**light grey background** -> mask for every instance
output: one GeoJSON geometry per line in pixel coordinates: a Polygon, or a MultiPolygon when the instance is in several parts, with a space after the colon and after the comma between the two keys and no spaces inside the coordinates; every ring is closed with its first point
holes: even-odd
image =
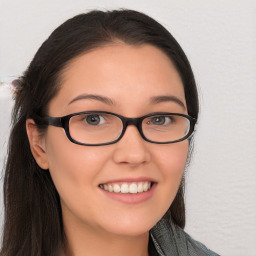
{"type": "MultiPolygon", "coordinates": [[[[256,57],[256,33],[255,29],[256,1],[242,0],[211,0],[179,0],[146,0],[142,1],[134,0],[119,1],[79,0],[46,0],[42,1],[30,0],[0,0],[0,77],[2,84],[0,91],[0,168],[2,168],[8,134],[10,115],[12,102],[8,88],[5,84],[12,79],[11,76],[20,75],[24,70],[43,41],[47,38],[54,28],[71,16],[94,8],[109,9],[124,7],[138,10],[150,15],[167,27],[184,49],[192,65],[200,91],[201,111],[198,129],[195,140],[196,144],[192,162],[187,174],[186,202],[187,206],[187,220],[186,231],[193,237],[204,243],[209,247],[222,255],[233,256],[254,256],[256,251],[256,145],[256,75],[255,71],[256,57]]],[[[1,216],[3,211],[1,199],[0,202],[1,216]]]]}

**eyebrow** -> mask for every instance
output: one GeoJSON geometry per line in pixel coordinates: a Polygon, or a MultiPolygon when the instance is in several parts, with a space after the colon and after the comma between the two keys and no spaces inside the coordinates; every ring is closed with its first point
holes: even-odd
{"type": "Polygon", "coordinates": [[[174,102],[176,103],[185,109],[186,108],[184,103],[178,98],[176,96],[170,95],[164,95],[162,96],[155,96],[150,98],[151,105],[152,104],[156,104],[164,102],[174,102]]]}
{"type": "Polygon", "coordinates": [[[71,100],[68,104],[69,105],[74,102],[77,101],[87,99],[92,100],[96,100],[104,103],[108,105],[114,105],[114,102],[109,98],[104,96],[93,94],[82,94],[78,96],[71,100]]]}
{"type": "MultiPolygon", "coordinates": [[[[72,104],[72,103],[80,100],[84,100],[86,99],[99,101],[104,103],[108,105],[115,105],[115,104],[112,99],[111,99],[107,97],[95,94],[82,94],[72,99],[68,104],[68,105],[72,104]]],[[[176,103],[185,109],[185,105],[180,99],[175,96],[171,95],[163,95],[159,96],[154,96],[150,98],[150,103],[152,104],[156,104],[164,102],[174,102],[176,103]]]]}

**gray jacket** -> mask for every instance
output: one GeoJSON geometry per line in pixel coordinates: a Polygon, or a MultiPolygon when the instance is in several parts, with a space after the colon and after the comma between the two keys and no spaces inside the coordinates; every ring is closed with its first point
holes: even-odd
{"type": "Polygon", "coordinates": [[[150,233],[151,239],[155,248],[156,252],[151,253],[152,255],[167,256],[221,256],[208,249],[201,243],[191,238],[184,230],[170,222],[166,215],[151,229],[150,233]]]}

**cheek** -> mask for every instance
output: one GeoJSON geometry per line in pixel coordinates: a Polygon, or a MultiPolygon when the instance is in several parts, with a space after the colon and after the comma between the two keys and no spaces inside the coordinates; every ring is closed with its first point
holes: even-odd
{"type": "Polygon", "coordinates": [[[159,186],[162,195],[161,200],[162,200],[162,204],[166,206],[166,211],[174,199],[178,190],[185,168],[188,151],[189,146],[187,141],[176,143],[174,144],[164,145],[164,147],[160,147],[157,153],[157,164],[161,173],[161,187],[159,186]]]}
{"type": "Polygon", "coordinates": [[[54,183],[60,195],[64,197],[68,190],[69,195],[78,193],[79,188],[85,188],[96,184],[97,177],[105,163],[108,157],[106,156],[107,152],[99,152],[100,148],[94,147],[90,147],[80,146],[75,144],[71,142],[65,137],[66,135],[61,133],[53,128],[48,134],[47,139],[47,154],[49,165],[49,169],[54,183]]]}
{"type": "Polygon", "coordinates": [[[178,175],[178,176],[182,175],[184,170],[187,158],[188,150],[189,146],[188,141],[185,141],[181,142],[172,144],[162,145],[161,146],[157,152],[157,162],[164,175],[178,175]]]}

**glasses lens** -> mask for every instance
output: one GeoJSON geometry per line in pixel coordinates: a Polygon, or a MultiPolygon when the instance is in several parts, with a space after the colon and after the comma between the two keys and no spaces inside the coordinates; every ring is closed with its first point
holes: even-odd
{"type": "Polygon", "coordinates": [[[190,121],[186,117],[175,115],[153,115],[155,116],[151,116],[144,119],[142,124],[142,128],[144,136],[148,139],[155,142],[170,142],[182,139],[183,138],[187,135],[190,129],[190,121]]]}
{"type": "Polygon", "coordinates": [[[90,113],[77,115],[72,117],[69,122],[69,129],[71,137],[75,140],[81,143],[88,144],[101,144],[111,142],[118,138],[122,131],[123,125],[121,119],[114,115],[98,112],[100,113],[90,113]]]}

